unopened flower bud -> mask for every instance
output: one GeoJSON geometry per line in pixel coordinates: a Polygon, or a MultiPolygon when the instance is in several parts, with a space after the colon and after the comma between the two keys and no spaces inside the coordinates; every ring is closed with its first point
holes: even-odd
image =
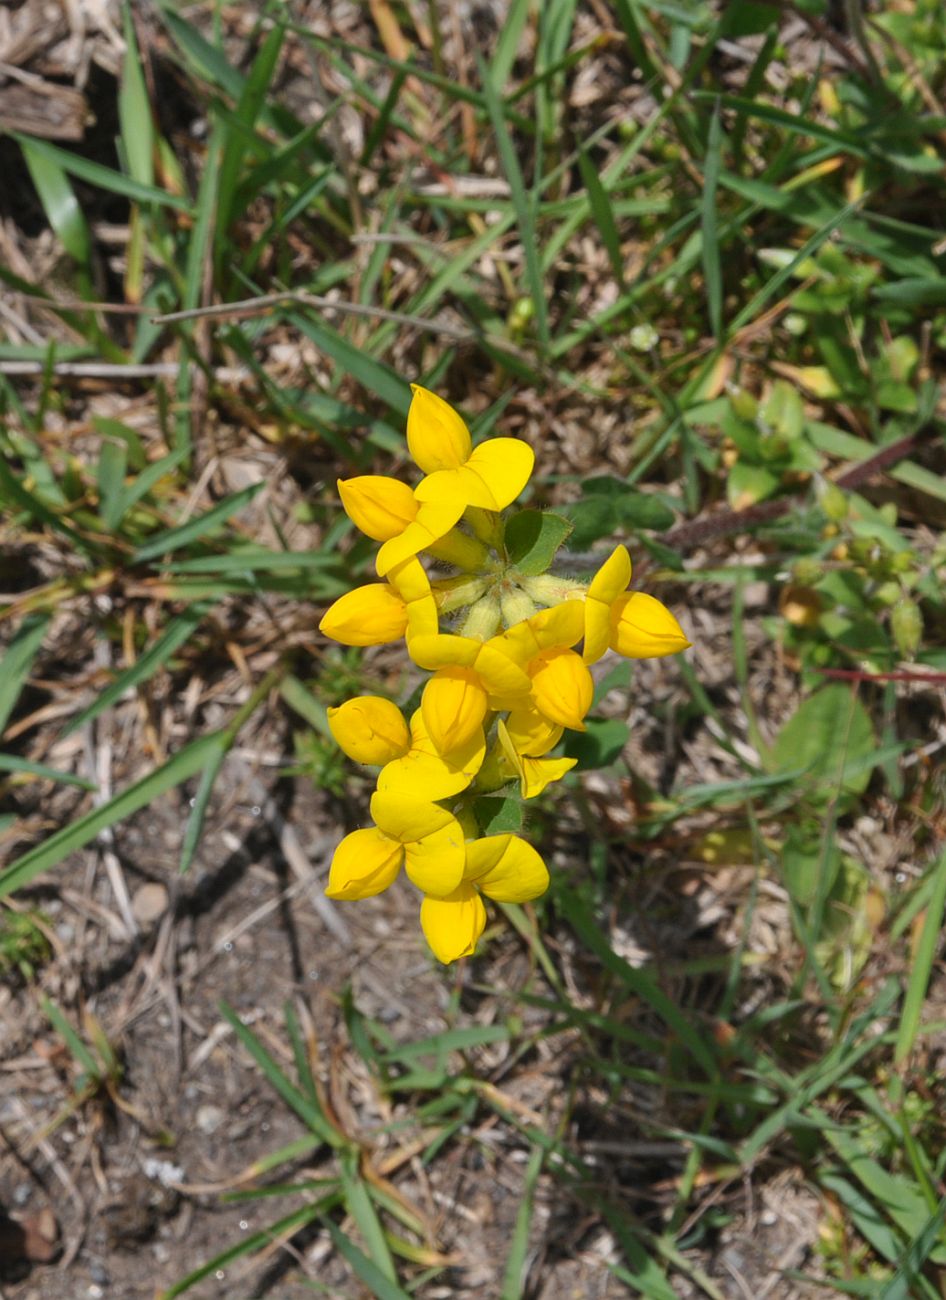
{"type": "Polygon", "coordinates": [[[923,629],[922,613],[916,602],[908,598],[904,598],[892,609],[890,618],[891,630],[897,650],[905,658],[910,659],[914,657],[922,639],[923,629]]]}

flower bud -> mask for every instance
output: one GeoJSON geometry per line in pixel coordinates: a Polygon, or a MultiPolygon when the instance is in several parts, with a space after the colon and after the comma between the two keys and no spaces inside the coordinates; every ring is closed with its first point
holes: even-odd
{"type": "Polygon", "coordinates": [[[320,631],[326,636],[343,644],[353,646],[367,646],[396,641],[404,635],[408,624],[407,606],[388,583],[375,583],[359,587],[337,599],[323,617],[319,625],[320,631]]]}
{"type": "Polygon", "coordinates": [[[406,483],[385,476],[370,475],[337,480],[337,486],[345,511],[361,532],[374,540],[383,542],[400,535],[415,518],[419,508],[411,489],[406,483]]]}
{"type": "Polygon", "coordinates": [[[347,701],[337,708],[328,708],[328,722],[333,736],[345,754],[356,762],[381,767],[407,753],[411,744],[410,732],[401,711],[390,701],[378,696],[361,696],[347,701]]]}

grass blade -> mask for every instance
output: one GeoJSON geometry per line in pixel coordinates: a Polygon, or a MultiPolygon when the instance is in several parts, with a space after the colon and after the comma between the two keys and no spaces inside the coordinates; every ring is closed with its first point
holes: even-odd
{"type": "Polygon", "coordinates": [[[535,1191],[545,1155],[543,1148],[537,1146],[532,1152],[525,1173],[520,1204],[505,1268],[501,1300],[519,1300],[523,1292],[524,1274],[535,1191]]]}
{"type": "Polygon", "coordinates": [[[717,103],[710,121],[706,155],[704,162],[704,180],[701,209],[703,265],[711,332],[718,341],[722,339],[722,275],[717,216],[717,196],[720,167],[722,134],[720,109],[717,103]]]}
{"type": "Polygon", "coordinates": [[[265,487],[265,482],[259,482],[237,492],[226,498],[208,511],[184,524],[173,527],[159,534],[134,552],[130,563],[137,564],[166,555],[196,540],[202,540],[211,532],[218,528],[253,499],[265,487]]]}
{"type": "Polygon", "coordinates": [[[24,619],[11,641],[0,663],[0,736],[4,730],[19,697],[21,689],[29,674],[33,663],[41,646],[51,618],[45,614],[33,614],[24,619]]]}
{"type": "Polygon", "coordinates": [[[894,1063],[896,1067],[902,1067],[913,1051],[920,1025],[920,1020],[940,936],[946,902],[946,852],[942,852],[933,869],[934,883],[911,968],[894,1051],[894,1063]]]}
{"type": "Polygon", "coordinates": [[[354,1245],[346,1235],[330,1220],[325,1220],[325,1225],[332,1239],[334,1246],[350,1265],[358,1277],[367,1287],[374,1300],[411,1300],[409,1294],[382,1272],[373,1261],[354,1245]]]}

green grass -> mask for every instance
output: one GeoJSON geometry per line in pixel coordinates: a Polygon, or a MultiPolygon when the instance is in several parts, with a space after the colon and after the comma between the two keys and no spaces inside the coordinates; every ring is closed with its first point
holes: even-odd
{"type": "MultiPolygon", "coordinates": [[[[502,432],[511,414],[537,435],[540,500],[554,499],[566,478],[551,431],[558,418],[593,431],[613,425],[621,468],[603,452],[579,503],[568,506],[583,551],[620,534],[628,538],[646,584],[727,611],[716,621],[732,672],[709,688],[696,667],[673,667],[684,703],[654,700],[666,730],[711,735],[728,775],[652,786],[622,758],[627,730],[618,718],[593,724],[578,770],[600,767],[613,790],[633,791],[633,831],[612,828],[587,802],[580,777],[556,801],[576,831],[564,844],[576,868],[534,909],[506,908],[511,937],[531,962],[521,986],[480,988],[504,1013],[490,1026],[478,1026],[454,1002],[447,1027],[431,1039],[395,1043],[350,997],[344,1003],[350,1046],[384,1094],[433,1133],[422,1158],[433,1165],[492,1114],[525,1156],[523,1194],[502,1270],[502,1300],[521,1294],[540,1179],[606,1227],[619,1245],[615,1274],[637,1295],[672,1298],[672,1279],[686,1274],[701,1294],[729,1294],[706,1270],[722,1220],[706,1190],[790,1166],[823,1207],[820,1254],[805,1267],[840,1295],[940,1296],[946,1275],[942,1083],[932,1064],[930,998],[946,904],[941,751],[925,749],[946,669],[945,423],[940,395],[946,344],[946,264],[938,222],[945,196],[941,118],[932,115],[916,77],[941,84],[946,22],[934,0],[863,14],[847,60],[820,77],[793,60],[813,42],[826,5],[797,7],[811,18],[809,41],[785,48],[776,5],[615,2],[607,31],[570,0],[518,1],[468,80],[426,53],[401,6],[393,8],[415,52],[406,62],[296,28],[282,3],[262,7],[238,67],[216,24],[189,6],[159,5],[157,20],[185,109],[207,113],[207,137],[196,160],[164,133],[135,49],[132,22],[120,80],[116,156],[96,160],[38,139],[14,137],[63,260],[54,286],[0,266],[9,290],[47,299],[48,344],[0,343],[0,362],[37,364],[29,382],[0,373],[0,505],[5,544],[26,560],[41,541],[45,563],[35,577],[0,602],[0,835],[8,846],[0,897],[73,872],[74,853],[177,785],[194,791],[181,868],[196,857],[217,777],[243,727],[286,708],[296,730],[300,767],[338,793],[341,777],[326,753],[323,710],[362,672],[315,653],[310,606],[324,605],[369,571],[369,552],[329,500],[333,477],[375,469],[404,458],[402,435],[412,379],[476,410],[475,431],[502,432]],[[89,774],[42,761],[50,742],[104,720],[133,693],[145,710],[156,683],[184,692],[196,660],[219,677],[233,669],[221,647],[221,618],[237,610],[235,640],[256,615],[275,618],[275,654],[250,665],[228,722],[154,753],[134,779],[102,802],[82,801],[61,828],[31,843],[16,817],[19,790],[86,790],[89,774]],[[616,924],[679,855],[694,866],[743,868],[733,922],[738,940],[668,967],[630,962],[616,951],[616,924]],[[600,1173],[570,1136],[579,1098],[602,1095],[621,1114],[642,1089],[661,1100],[638,1124],[649,1139],[680,1144],[670,1189],[633,1196],[600,1173]],[[50,432],[49,414],[69,416],[69,385],[56,363],[83,362],[119,369],[175,357],[177,377],[127,381],[149,410],[148,430],[99,414],[75,452],[50,432]],[[572,1036],[559,1110],[536,1121],[478,1069],[477,1049],[498,1041],[526,1061],[558,1031],[572,1036]],[[71,695],[54,734],[21,726],[53,662],[67,655],[70,677],[89,672],[91,643],[62,648],[60,615],[77,616],[111,648],[109,681],[71,695]],[[329,67],[361,125],[361,151],[336,130],[341,100],[314,125],[293,114],[279,69],[288,47],[329,67]],[[291,493],[264,479],[206,493],[217,429],[244,427],[255,448],[285,454],[291,493]],[[120,317],[100,311],[96,284],[95,223],[103,201],[125,205],[128,256],[111,274],[110,298],[138,310],[120,317]],[[903,880],[881,861],[857,855],[857,821],[867,816],[905,844],[903,880]],[[789,948],[766,958],[752,928],[773,889],[784,900],[789,948]],[[771,711],[752,678],[752,656],[767,648],[786,681],[780,713],[771,711]],[[269,344],[305,347],[304,382],[271,373],[269,344]],[[746,584],[763,580],[775,591],[761,614],[746,609],[746,584]],[[753,34],[752,59],[727,63],[727,44],[753,34]],[[603,98],[577,108],[572,89],[603,80],[603,98]],[[316,539],[306,550],[286,540],[299,519],[316,539]],[[641,77],[648,99],[614,97],[641,77]],[[727,690],[741,701],[744,729],[723,701],[727,690]],[[584,971],[584,1002],[575,995],[574,963],[584,971]],[[202,319],[199,308],[241,304],[202,319]]],[[[164,1293],[176,1295],[282,1234],[322,1221],[351,1274],[375,1295],[424,1294],[424,1281],[444,1272],[421,1224],[365,1165],[372,1136],[340,1133],[325,1113],[292,1008],[285,1024],[296,1073],[289,1076],[263,1042],[226,1011],[229,1024],[332,1171],[319,1187],[272,1183],[288,1201],[269,1230],[222,1243],[214,1259],[164,1293]]],[[[7,962],[31,977],[37,955],[20,955],[13,913],[5,924],[7,962]]],[[[546,803],[534,817],[533,834],[556,840],[546,803]]],[[[658,889],[660,921],[673,924],[669,887],[658,889]]],[[[274,1151],[266,1178],[295,1153],[274,1151]]]]}

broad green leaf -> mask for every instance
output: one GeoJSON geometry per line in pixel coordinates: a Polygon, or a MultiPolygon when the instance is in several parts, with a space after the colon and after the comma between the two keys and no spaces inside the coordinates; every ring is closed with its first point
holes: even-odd
{"type": "Polygon", "coordinates": [[[473,812],[482,835],[486,836],[504,833],[516,833],[521,829],[523,814],[522,802],[517,793],[513,796],[483,796],[473,800],[473,812]]]}
{"type": "Polygon", "coordinates": [[[825,686],[804,701],[779,732],[771,752],[771,768],[776,771],[803,766],[807,767],[807,779],[802,782],[818,798],[828,798],[838,789],[849,794],[861,794],[869,784],[872,766],[870,760],[877,748],[873,727],[866,709],[848,686],[839,683],[825,686]]]}
{"type": "Polygon", "coordinates": [[[532,576],[546,573],[557,551],[571,532],[571,523],[560,515],[549,512],[534,510],[523,510],[512,516],[505,525],[504,542],[509,561],[523,574],[532,576]]]}

